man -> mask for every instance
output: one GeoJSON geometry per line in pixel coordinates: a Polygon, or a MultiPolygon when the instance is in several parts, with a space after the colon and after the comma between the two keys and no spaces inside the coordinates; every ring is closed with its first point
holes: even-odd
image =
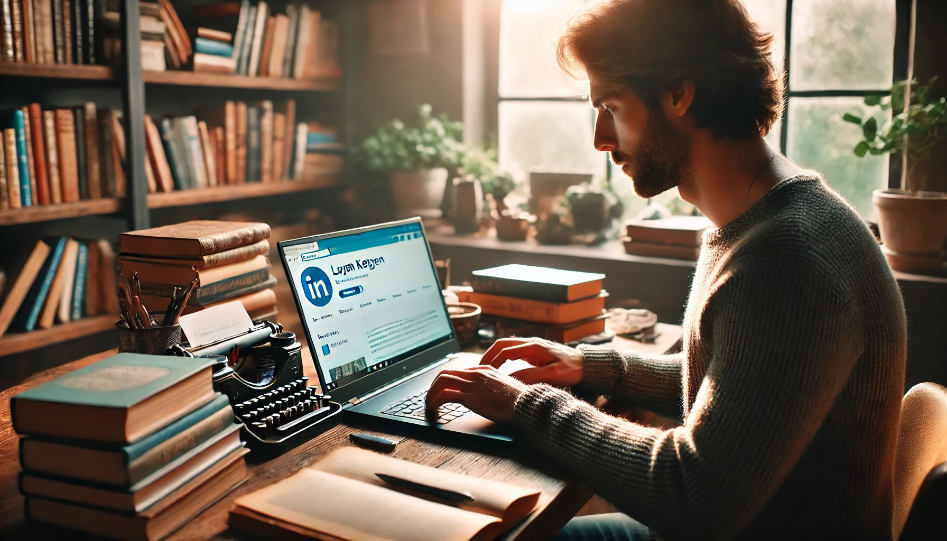
{"type": "Polygon", "coordinates": [[[898,288],[873,236],[851,207],[815,173],[802,169],[769,147],[763,139],[782,112],[782,77],[769,61],[773,37],[760,31],[737,0],[605,0],[588,6],[571,21],[558,46],[560,65],[589,80],[591,101],[598,114],[594,144],[629,176],[639,197],[651,197],[677,185],[682,198],[697,207],[716,226],[706,234],[685,313],[683,354],[650,358],[606,348],[571,348],[536,339],[500,339],[486,354],[479,368],[442,372],[427,395],[429,408],[456,401],[495,421],[515,424],[529,444],[573,470],[578,478],[628,516],[576,519],[559,534],[566,539],[637,539],[651,531],[665,539],[891,539],[894,453],[906,357],[906,321],[898,288]],[[577,386],[630,400],[657,413],[678,418],[683,426],[664,431],[611,417],[557,387],[577,386]],[[504,377],[495,368],[510,359],[525,359],[536,367],[504,377]]]}

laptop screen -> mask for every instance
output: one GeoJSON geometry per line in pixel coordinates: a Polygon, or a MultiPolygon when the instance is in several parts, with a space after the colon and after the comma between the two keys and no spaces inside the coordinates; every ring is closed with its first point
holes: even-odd
{"type": "Polygon", "coordinates": [[[452,339],[453,331],[441,294],[428,247],[420,223],[412,222],[317,240],[302,239],[298,244],[281,245],[281,255],[288,270],[302,321],[307,331],[326,390],[331,391],[388,368],[426,349],[452,339]]]}

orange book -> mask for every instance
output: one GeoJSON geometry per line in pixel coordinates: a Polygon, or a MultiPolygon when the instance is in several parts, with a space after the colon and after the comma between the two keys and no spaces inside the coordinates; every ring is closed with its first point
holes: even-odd
{"type": "Polygon", "coordinates": [[[271,16],[267,19],[264,32],[260,58],[258,76],[263,77],[268,77],[271,53],[273,44],[276,21],[276,16],[271,16]]]}
{"type": "Polygon", "coordinates": [[[272,170],[272,181],[278,182],[284,179],[283,159],[285,140],[285,128],[286,118],[284,114],[280,113],[273,114],[272,147],[272,155],[273,159],[272,170]]]}
{"type": "Polygon", "coordinates": [[[58,149],[56,123],[56,116],[54,111],[42,111],[43,121],[43,131],[45,139],[45,146],[47,162],[47,171],[49,180],[50,192],[50,199],[52,204],[57,204],[63,202],[62,187],[60,176],[59,156],[58,149]]]}
{"type": "Polygon", "coordinates": [[[235,109],[235,146],[236,184],[244,184],[246,181],[247,149],[247,106],[245,102],[237,101],[235,109]]]}
{"type": "Polygon", "coordinates": [[[33,103],[28,106],[29,112],[28,118],[31,134],[32,150],[38,199],[40,205],[47,205],[51,203],[51,198],[49,178],[47,172],[47,167],[42,112],[39,103],[33,103]]]}
{"type": "Polygon", "coordinates": [[[608,296],[607,292],[603,291],[597,296],[568,303],[559,303],[475,292],[468,293],[468,301],[480,306],[483,314],[498,316],[539,323],[556,324],[567,324],[595,317],[601,314],[605,306],[605,300],[608,296]]]}
{"type": "Polygon", "coordinates": [[[214,141],[216,151],[217,169],[217,184],[221,186],[227,184],[226,168],[230,164],[227,164],[226,139],[224,128],[218,126],[213,129],[214,141]]]}
{"type": "Polygon", "coordinates": [[[89,194],[91,199],[98,199],[102,197],[101,169],[99,159],[100,154],[99,145],[99,134],[97,108],[95,102],[87,102],[84,107],[84,119],[85,125],[87,181],[89,188],[89,194]]]}
{"type": "Polygon", "coordinates": [[[75,139],[75,125],[73,112],[69,109],[56,109],[55,113],[57,140],[57,145],[59,156],[60,178],[62,186],[62,197],[64,202],[75,202],[79,200],[79,185],[75,139]]]}
{"type": "Polygon", "coordinates": [[[149,115],[145,115],[144,119],[146,140],[149,160],[151,164],[159,191],[167,193],[173,191],[174,187],[173,179],[169,164],[166,157],[158,129],[149,115]]]}

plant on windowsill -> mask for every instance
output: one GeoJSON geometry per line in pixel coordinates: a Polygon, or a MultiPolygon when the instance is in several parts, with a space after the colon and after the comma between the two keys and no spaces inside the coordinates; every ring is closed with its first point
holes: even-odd
{"type": "Polygon", "coordinates": [[[576,233],[583,234],[591,233],[600,236],[599,241],[604,239],[612,228],[616,219],[620,218],[624,211],[623,205],[614,194],[609,186],[602,187],[589,184],[584,184],[569,187],[564,194],[572,215],[576,233]]]}
{"type": "Polygon", "coordinates": [[[947,139],[947,98],[934,98],[929,90],[936,77],[926,85],[920,85],[916,80],[896,82],[888,96],[873,94],[866,97],[864,103],[882,114],[890,110],[893,116],[879,128],[879,120],[872,113],[863,117],[853,114],[843,114],[843,120],[861,126],[863,139],[855,146],[854,151],[857,156],[899,153],[906,157],[907,168],[901,189],[874,190],[873,194],[885,256],[892,268],[899,271],[920,273],[937,272],[942,268],[945,253],[943,248],[947,239],[947,193],[924,191],[927,178],[925,166],[936,146],[947,139]],[[909,105],[905,106],[905,95],[910,96],[909,105]]]}
{"type": "Polygon", "coordinates": [[[443,114],[435,116],[429,104],[419,106],[417,119],[410,125],[397,118],[384,125],[359,145],[356,155],[366,165],[369,170],[387,174],[394,200],[400,214],[429,214],[433,211],[438,212],[443,198],[448,176],[448,169],[455,169],[459,164],[464,149],[460,139],[463,128],[462,122],[451,121],[443,114]]]}

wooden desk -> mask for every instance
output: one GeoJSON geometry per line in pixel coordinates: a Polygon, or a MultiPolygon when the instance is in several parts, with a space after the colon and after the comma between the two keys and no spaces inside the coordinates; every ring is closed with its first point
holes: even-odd
{"type": "MultiPolygon", "coordinates": [[[[542,489],[542,495],[538,509],[505,539],[545,539],[560,529],[592,496],[591,492],[562,468],[526,449],[514,451],[502,456],[471,451],[378,432],[371,432],[399,442],[393,456],[447,470],[542,489]]],[[[116,352],[110,351],[88,357],[41,373],[24,383],[0,393],[0,539],[85,539],[76,532],[44,524],[25,521],[23,514],[23,497],[18,493],[17,478],[20,471],[18,456],[18,437],[12,428],[9,405],[11,397],[20,392],[97,361],[116,352]]],[[[197,517],[169,538],[175,540],[210,539],[246,539],[252,537],[227,528],[227,514],[233,500],[238,496],[257,490],[289,476],[310,465],[338,447],[349,445],[348,437],[355,429],[343,424],[286,454],[265,462],[260,462],[248,457],[249,475],[247,482],[197,517]]],[[[679,327],[667,326],[668,334],[658,344],[618,343],[620,347],[630,346],[644,353],[658,352],[658,348],[669,347],[673,332],[680,334],[679,327]]],[[[309,373],[312,369],[312,362],[303,362],[309,373]]]]}

